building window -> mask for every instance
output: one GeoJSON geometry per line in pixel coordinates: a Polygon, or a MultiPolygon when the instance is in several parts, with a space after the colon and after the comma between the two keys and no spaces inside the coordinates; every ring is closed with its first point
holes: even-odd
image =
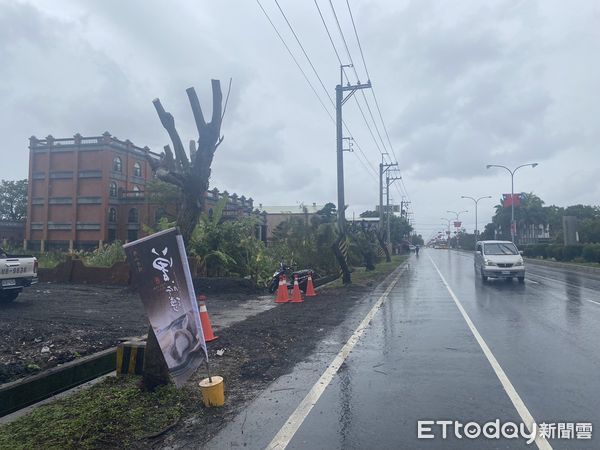
{"type": "Polygon", "coordinates": [[[115,208],[110,208],[109,210],[109,214],[108,218],[109,222],[114,223],[118,222],[117,221],[117,212],[115,208]]]}
{"type": "Polygon", "coordinates": [[[118,172],[122,172],[122,163],[121,158],[117,156],[113,160],[113,171],[118,172]]]}
{"type": "Polygon", "coordinates": [[[142,175],[142,171],[141,166],[139,162],[137,162],[134,164],[133,171],[133,175],[137,177],[141,177],[142,175]]]}
{"type": "Polygon", "coordinates": [[[136,185],[133,186],[134,195],[135,197],[139,197],[141,195],[140,190],[140,188],[136,185]]]}
{"type": "Polygon", "coordinates": [[[116,234],[116,230],[114,229],[109,229],[108,232],[108,242],[113,242],[115,241],[117,236],[116,234]]]}
{"type": "Polygon", "coordinates": [[[139,223],[139,213],[137,208],[132,208],[129,210],[128,217],[128,223],[139,223]]]}
{"type": "Polygon", "coordinates": [[[112,198],[116,198],[117,196],[118,190],[116,182],[115,183],[114,181],[110,183],[109,194],[110,197],[112,198]]]}

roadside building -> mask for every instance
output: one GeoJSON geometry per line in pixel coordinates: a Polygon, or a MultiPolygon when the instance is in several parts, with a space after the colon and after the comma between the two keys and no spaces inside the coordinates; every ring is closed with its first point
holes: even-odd
{"type": "Polygon", "coordinates": [[[273,237],[273,230],[282,223],[290,219],[295,218],[302,220],[307,224],[309,224],[312,217],[319,211],[324,208],[325,205],[317,205],[315,202],[308,206],[301,203],[290,206],[272,206],[259,204],[258,209],[264,214],[266,227],[266,242],[268,243],[272,241],[273,237]]]}
{"type": "MultiPolygon", "coordinates": [[[[106,132],[100,136],[84,137],[78,134],[71,138],[56,138],[49,136],[44,139],[30,138],[30,150],[27,223],[25,229],[24,248],[35,251],[46,251],[56,249],[91,249],[116,240],[123,242],[132,241],[145,235],[144,224],[153,227],[161,216],[168,212],[176,216],[176,205],[169,205],[166,209],[153,203],[145,193],[147,185],[154,177],[148,158],[160,158],[159,154],[153,152],[147,147],[138,147],[128,140],[122,141],[106,132]]],[[[254,213],[253,200],[233,194],[229,197],[224,217],[237,217],[241,215],[254,213]]],[[[206,193],[206,207],[209,211],[218,200],[228,193],[214,189],[206,193]]]]}

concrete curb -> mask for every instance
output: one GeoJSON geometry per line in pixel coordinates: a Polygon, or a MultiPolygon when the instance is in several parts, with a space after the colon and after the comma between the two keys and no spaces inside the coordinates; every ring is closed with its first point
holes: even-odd
{"type": "Polygon", "coordinates": [[[600,268],[591,267],[569,263],[564,263],[553,261],[544,260],[531,258],[524,258],[526,263],[534,265],[564,269],[569,269],[574,271],[587,273],[594,274],[600,276],[600,268]]]}
{"type": "Polygon", "coordinates": [[[64,364],[61,366],[52,368],[35,375],[8,383],[0,386],[0,417],[45,399],[115,370],[116,362],[116,348],[111,348],[64,364]]]}

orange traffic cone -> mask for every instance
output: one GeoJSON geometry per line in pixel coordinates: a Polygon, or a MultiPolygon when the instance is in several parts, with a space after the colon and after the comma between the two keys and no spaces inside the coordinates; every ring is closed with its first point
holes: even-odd
{"type": "Polygon", "coordinates": [[[294,283],[292,293],[291,301],[292,303],[296,303],[303,302],[298,282],[298,277],[296,274],[294,277],[294,283]]]}
{"type": "Polygon", "coordinates": [[[218,336],[215,336],[213,332],[209,318],[208,312],[205,304],[206,296],[202,295],[197,296],[199,309],[199,313],[205,342],[209,342],[214,340],[218,338],[218,336]]]}
{"type": "Polygon", "coordinates": [[[307,283],[305,295],[307,297],[312,297],[316,296],[316,293],[314,289],[312,277],[312,273],[309,273],[307,283]]]}
{"type": "Polygon", "coordinates": [[[276,303],[285,303],[289,301],[289,297],[288,293],[287,284],[286,280],[285,275],[281,275],[279,281],[279,286],[277,292],[276,303]]]}

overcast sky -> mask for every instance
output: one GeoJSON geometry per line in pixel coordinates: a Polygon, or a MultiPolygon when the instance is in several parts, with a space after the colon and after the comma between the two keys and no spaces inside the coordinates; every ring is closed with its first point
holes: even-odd
{"type": "MultiPolygon", "coordinates": [[[[596,1],[508,1],[349,0],[384,127],[370,91],[355,94],[371,129],[370,133],[354,98],[344,105],[344,119],[355,140],[354,153],[345,153],[346,195],[349,215],[373,208],[378,201],[378,166],[383,151],[399,164],[404,183],[396,182],[390,191],[393,204],[410,198],[416,229],[426,237],[443,228],[441,218],[450,216],[445,210],[470,210],[461,216],[470,232],[474,225],[473,203],[459,196],[494,196],[479,203],[480,228],[489,221],[502,193],[510,192],[510,175],[502,169],[485,169],[486,164],[518,165],[538,161],[539,167],[519,169],[515,177],[515,191],[535,192],[549,205],[599,204],[600,76],[600,2],[596,1]],[[367,97],[377,128],[372,122],[363,94],[367,97]]],[[[336,202],[335,126],[254,0],[207,1],[91,0],[0,0],[0,85],[1,179],[27,178],[29,136],[94,136],[106,132],[159,152],[169,141],[151,103],[156,96],[174,116],[183,142],[198,137],[184,89],[195,86],[205,110],[210,112],[210,78],[220,78],[225,92],[230,77],[234,80],[222,131],[225,138],[214,159],[211,186],[250,197],[265,205],[336,202]]],[[[278,0],[328,92],[324,91],[273,0],[260,1],[329,111],[335,114],[329,99],[340,79],[339,64],[314,1],[278,0]]],[[[347,71],[351,82],[366,82],[367,78],[345,0],[332,0],[357,72],[347,71]]],[[[317,0],[343,64],[350,63],[328,0],[317,0]]]]}

